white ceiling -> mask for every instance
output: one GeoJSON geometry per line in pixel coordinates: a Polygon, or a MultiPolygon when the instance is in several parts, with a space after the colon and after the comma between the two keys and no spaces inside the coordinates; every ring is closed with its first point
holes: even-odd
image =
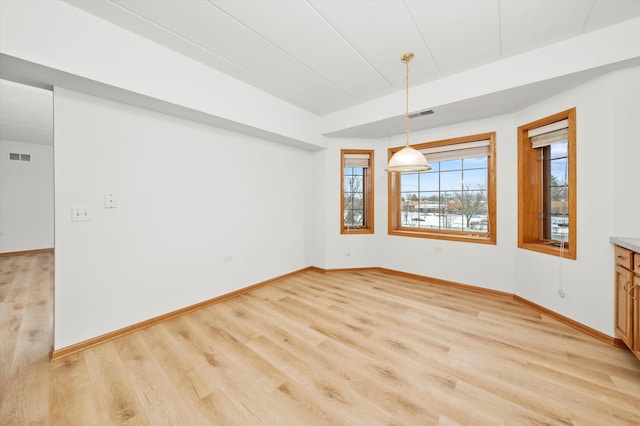
{"type": "Polygon", "coordinates": [[[5,80],[0,80],[0,139],[20,142],[49,145],[53,145],[53,97],[51,91],[24,85],[5,80]]]}
{"type": "MultiPolygon", "coordinates": [[[[640,0],[261,0],[64,0],[77,7],[241,80],[282,99],[321,116],[397,92],[404,88],[404,66],[399,59],[404,52],[413,51],[416,55],[411,64],[411,87],[433,81],[640,16],[640,0]]],[[[530,104],[560,89],[571,87],[610,70],[602,68],[491,95],[491,103],[473,99],[439,108],[437,114],[412,120],[412,129],[417,130],[509,112],[530,104]]],[[[0,138],[35,143],[53,143],[51,92],[26,87],[22,96],[16,83],[3,82],[0,86],[0,138]]],[[[398,116],[329,134],[338,137],[379,137],[399,133],[403,128],[403,118],[398,110],[398,116]]]]}
{"type": "Polygon", "coordinates": [[[404,86],[404,67],[399,59],[404,52],[413,51],[416,56],[411,65],[411,85],[425,83],[640,16],[640,0],[283,0],[65,0],[71,4],[219,70],[316,114],[323,115],[401,90],[404,86]]]}

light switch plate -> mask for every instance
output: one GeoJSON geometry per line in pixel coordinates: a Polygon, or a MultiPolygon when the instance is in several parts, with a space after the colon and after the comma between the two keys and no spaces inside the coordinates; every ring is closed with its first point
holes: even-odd
{"type": "Polygon", "coordinates": [[[90,215],[89,208],[85,207],[72,207],[72,215],[71,220],[74,221],[90,221],[91,219],[90,215]]]}

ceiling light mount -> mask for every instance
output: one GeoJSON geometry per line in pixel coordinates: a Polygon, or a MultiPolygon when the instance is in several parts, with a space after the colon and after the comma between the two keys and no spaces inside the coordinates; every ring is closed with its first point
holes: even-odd
{"type": "Polygon", "coordinates": [[[414,53],[412,52],[407,52],[409,53],[405,53],[401,58],[401,61],[406,64],[411,61],[414,57],[414,53]]]}
{"type": "Polygon", "coordinates": [[[401,60],[406,65],[406,76],[405,83],[406,91],[405,114],[405,122],[406,144],[401,150],[395,153],[389,161],[386,170],[389,172],[405,172],[426,171],[431,169],[425,156],[420,152],[409,146],[410,127],[409,104],[409,63],[414,57],[414,53],[410,52],[402,55],[401,60]]]}

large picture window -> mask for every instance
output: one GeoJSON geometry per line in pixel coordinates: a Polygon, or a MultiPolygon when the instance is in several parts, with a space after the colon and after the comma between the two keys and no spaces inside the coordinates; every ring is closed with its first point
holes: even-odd
{"type": "MultiPolygon", "coordinates": [[[[495,132],[415,145],[413,147],[425,154],[432,170],[421,172],[389,173],[390,200],[389,207],[389,235],[396,235],[489,243],[495,244],[496,239],[495,218],[495,132]]],[[[389,149],[389,156],[393,155],[399,148],[389,149]]]]}
{"type": "Polygon", "coordinates": [[[345,234],[374,233],[373,217],[373,161],[374,155],[373,150],[351,150],[343,149],[341,153],[341,233],[345,234]]]}
{"type": "Polygon", "coordinates": [[[519,154],[518,237],[519,247],[544,253],[576,259],[576,229],[575,126],[575,109],[571,109],[519,127],[519,154]]]}

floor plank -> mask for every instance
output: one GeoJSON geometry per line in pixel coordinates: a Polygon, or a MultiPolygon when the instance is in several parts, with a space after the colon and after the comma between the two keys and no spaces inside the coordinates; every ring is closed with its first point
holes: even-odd
{"type": "Polygon", "coordinates": [[[0,285],[0,334],[2,345],[0,364],[0,424],[43,424],[47,422],[49,410],[49,368],[48,355],[52,342],[52,323],[50,314],[52,309],[52,259],[49,253],[19,256],[0,257],[0,269],[3,279],[0,285]]]}
{"type": "Polygon", "coordinates": [[[161,425],[165,424],[296,425],[412,424],[469,425],[485,424],[640,425],[640,362],[628,351],[611,347],[511,299],[432,284],[379,271],[331,272],[308,271],[50,363],[46,357],[52,341],[52,314],[53,254],[42,253],[0,258],[0,424],[120,425],[124,424],[161,425]]]}

